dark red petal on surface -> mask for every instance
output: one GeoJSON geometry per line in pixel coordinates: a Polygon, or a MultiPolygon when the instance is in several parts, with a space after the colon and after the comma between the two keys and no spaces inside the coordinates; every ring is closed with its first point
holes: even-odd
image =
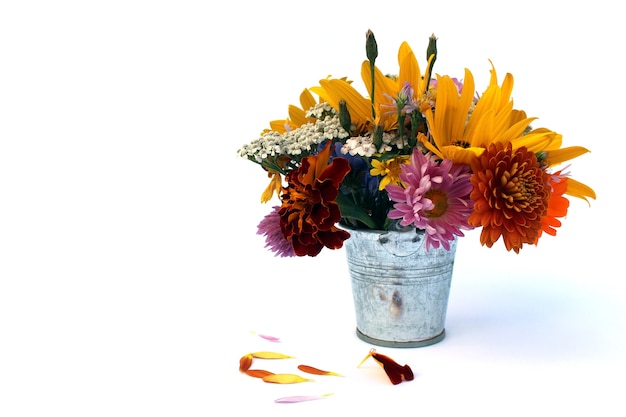
{"type": "Polygon", "coordinates": [[[414,379],[413,373],[411,369],[408,365],[401,366],[393,360],[387,356],[373,352],[372,357],[383,366],[383,368],[387,374],[392,384],[396,385],[400,383],[404,380],[410,381],[414,379]]]}

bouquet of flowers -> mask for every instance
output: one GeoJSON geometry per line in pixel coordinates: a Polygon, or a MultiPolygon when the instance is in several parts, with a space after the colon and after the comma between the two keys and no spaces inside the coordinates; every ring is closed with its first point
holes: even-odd
{"type": "Polygon", "coordinates": [[[272,121],[259,137],[238,150],[238,155],[260,165],[269,178],[269,185],[260,199],[264,204],[276,196],[280,201],[259,224],[257,233],[265,236],[266,246],[278,256],[316,256],[324,247],[337,250],[350,235],[350,228],[389,230],[412,227],[424,233],[426,248],[450,248],[450,242],[467,230],[481,227],[480,242],[490,248],[501,238],[507,250],[518,253],[524,244],[536,245],[543,233],[554,235],[569,207],[568,195],[582,199],[597,198],[592,188],[573,179],[562,164],[590,151],[582,146],[562,147],[562,135],[546,128],[530,127],[536,119],[512,107],[513,76],[507,73],[500,85],[492,64],[489,86],[481,93],[476,92],[472,73],[467,68],[462,79],[432,73],[437,56],[436,37],[431,36],[428,43],[425,66],[421,68],[409,44],[403,41],[398,52],[398,75],[385,75],[376,65],[378,47],[373,33],[368,31],[366,37],[366,56],[360,72],[368,95],[362,95],[348,78],[328,78],[320,80],[318,85],[304,89],[300,96],[301,108],[290,104],[288,119],[272,121]]]}

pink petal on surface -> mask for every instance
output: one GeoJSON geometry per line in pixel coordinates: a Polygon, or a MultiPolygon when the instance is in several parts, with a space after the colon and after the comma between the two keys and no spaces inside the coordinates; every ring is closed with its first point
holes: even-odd
{"type": "Polygon", "coordinates": [[[264,334],[262,334],[252,331],[250,331],[251,333],[256,335],[266,340],[274,342],[278,342],[280,339],[277,337],[272,336],[264,334]]]}
{"type": "Polygon", "coordinates": [[[258,336],[269,341],[276,342],[280,340],[278,337],[271,336],[262,334],[258,334],[258,336]]]}
{"type": "Polygon", "coordinates": [[[323,394],[325,395],[313,396],[297,396],[283,397],[275,400],[275,403],[296,403],[308,401],[321,399],[329,396],[333,394],[323,394]]]}

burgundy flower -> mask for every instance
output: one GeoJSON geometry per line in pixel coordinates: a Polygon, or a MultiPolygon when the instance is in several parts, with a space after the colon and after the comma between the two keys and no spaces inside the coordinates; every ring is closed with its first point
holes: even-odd
{"type": "Polygon", "coordinates": [[[316,256],[324,246],[331,249],[342,248],[343,241],[350,237],[349,233],[334,226],[341,218],[341,214],[338,204],[334,202],[338,194],[338,190],[341,183],[350,170],[350,166],[346,158],[335,157],[329,165],[331,145],[330,140],[318,154],[303,158],[299,167],[286,175],[287,186],[283,189],[282,198],[282,205],[279,211],[281,222],[281,229],[284,236],[291,244],[297,256],[316,256]]]}

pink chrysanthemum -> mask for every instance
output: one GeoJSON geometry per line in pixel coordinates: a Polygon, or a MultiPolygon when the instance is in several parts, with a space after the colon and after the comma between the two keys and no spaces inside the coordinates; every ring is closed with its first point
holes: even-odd
{"type": "Polygon", "coordinates": [[[275,256],[286,257],[292,257],[296,255],[291,244],[284,236],[281,229],[279,211],[281,206],[275,206],[269,214],[267,214],[259,224],[257,234],[265,236],[266,240],[265,248],[268,248],[270,251],[275,252],[275,256]]]}
{"type": "Polygon", "coordinates": [[[415,149],[412,155],[410,164],[403,165],[400,178],[404,186],[391,184],[386,187],[389,197],[395,204],[388,214],[389,219],[401,219],[400,225],[405,226],[412,225],[426,232],[426,249],[443,247],[449,251],[451,242],[457,236],[464,236],[462,229],[468,230],[472,229],[467,220],[472,211],[472,202],[469,196],[472,189],[469,167],[465,165],[456,165],[449,159],[438,163],[432,154],[423,155],[419,150],[415,149]]]}

